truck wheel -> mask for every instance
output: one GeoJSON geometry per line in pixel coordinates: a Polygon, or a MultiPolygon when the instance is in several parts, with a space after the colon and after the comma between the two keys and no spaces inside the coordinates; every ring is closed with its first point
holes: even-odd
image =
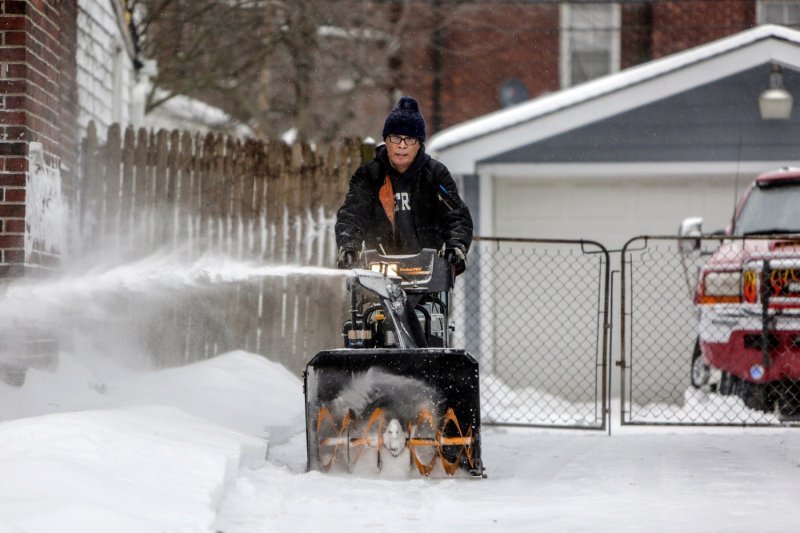
{"type": "Polygon", "coordinates": [[[721,375],[718,390],[719,394],[724,395],[735,395],[739,393],[740,387],[740,379],[737,377],[726,372],[722,372],[721,375]]]}
{"type": "Polygon", "coordinates": [[[711,371],[709,366],[705,362],[701,354],[699,336],[697,337],[693,352],[691,366],[691,384],[696,390],[708,384],[710,379],[711,371]]]}
{"type": "Polygon", "coordinates": [[[796,420],[800,419],[800,382],[785,381],[781,383],[778,396],[778,402],[779,418],[782,420],[796,420]]]}
{"type": "Polygon", "coordinates": [[[775,392],[772,384],[757,384],[743,381],[742,384],[740,395],[746,407],[765,412],[772,412],[775,404],[775,392]]]}

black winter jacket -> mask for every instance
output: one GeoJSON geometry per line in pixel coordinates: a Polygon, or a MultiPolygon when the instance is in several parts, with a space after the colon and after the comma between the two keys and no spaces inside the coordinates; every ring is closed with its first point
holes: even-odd
{"type": "Polygon", "coordinates": [[[362,251],[362,242],[367,249],[375,249],[380,243],[387,254],[398,254],[393,227],[383,208],[378,195],[388,173],[401,180],[412,180],[409,194],[417,240],[421,248],[441,249],[444,244],[449,248],[459,248],[466,254],[472,241],[473,225],[469,210],[459,195],[454,181],[446,167],[426,154],[422,145],[414,161],[407,171],[401,175],[390,165],[385,145],[376,149],[376,157],[360,166],[350,179],[349,189],[343,204],[338,212],[335,226],[336,242],[340,250],[356,252],[362,251]]]}

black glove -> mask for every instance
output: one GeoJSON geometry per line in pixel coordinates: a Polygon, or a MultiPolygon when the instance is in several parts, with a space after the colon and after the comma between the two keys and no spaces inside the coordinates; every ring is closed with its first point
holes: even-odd
{"type": "Polygon", "coordinates": [[[466,268],[466,258],[464,253],[461,248],[446,248],[444,253],[444,257],[446,258],[450,265],[454,266],[455,274],[458,275],[464,272],[466,268]]]}
{"type": "Polygon", "coordinates": [[[350,250],[340,249],[337,255],[337,268],[342,269],[351,269],[355,266],[356,260],[356,253],[350,250]]]}

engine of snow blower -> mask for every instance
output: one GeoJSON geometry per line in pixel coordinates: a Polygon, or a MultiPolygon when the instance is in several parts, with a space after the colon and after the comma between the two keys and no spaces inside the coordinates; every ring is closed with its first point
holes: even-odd
{"type": "Polygon", "coordinates": [[[454,280],[453,268],[436,250],[426,249],[415,256],[386,256],[370,250],[362,254],[365,269],[355,269],[348,283],[351,304],[350,315],[343,328],[344,348],[321,351],[308,363],[304,376],[308,470],[333,471],[402,477],[415,473],[424,476],[448,476],[463,475],[485,477],[480,454],[480,420],[478,363],[466,350],[450,348],[449,296],[454,280]]]}

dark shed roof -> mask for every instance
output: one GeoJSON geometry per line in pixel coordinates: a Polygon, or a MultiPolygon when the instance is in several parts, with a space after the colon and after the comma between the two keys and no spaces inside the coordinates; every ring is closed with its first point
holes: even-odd
{"type": "MultiPolygon", "coordinates": [[[[800,99],[795,98],[792,119],[763,121],[758,110],[758,96],[765,89],[771,64],[762,65],[590,124],[487,158],[481,162],[523,163],[542,162],[613,162],[774,160],[779,161],[800,159],[800,99]]],[[[796,94],[800,88],[800,73],[784,67],[784,84],[796,94]]]]}

